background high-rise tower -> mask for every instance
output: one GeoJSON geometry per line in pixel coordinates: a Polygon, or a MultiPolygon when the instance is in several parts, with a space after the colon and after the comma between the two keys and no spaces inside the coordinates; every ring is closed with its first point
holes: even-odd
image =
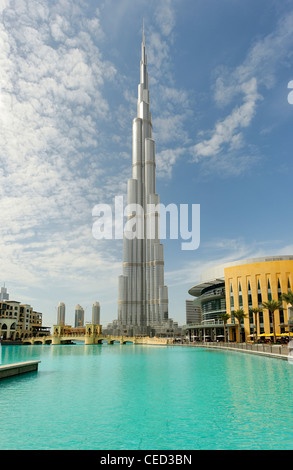
{"type": "Polygon", "coordinates": [[[1,287],[0,294],[0,301],[4,301],[9,300],[9,295],[7,291],[7,289],[4,283],[4,285],[5,286],[1,287]]]}
{"type": "Polygon", "coordinates": [[[57,319],[57,325],[65,325],[65,304],[63,302],[59,302],[58,306],[57,319]]]}
{"type": "Polygon", "coordinates": [[[95,302],[92,307],[92,323],[95,324],[100,324],[100,304],[99,302],[95,302]]]}
{"type": "Polygon", "coordinates": [[[78,304],[75,308],[75,327],[83,327],[84,325],[84,309],[78,304]]]}
{"type": "MultiPolygon", "coordinates": [[[[118,324],[125,329],[131,328],[134,333],[149,333],[150,329],[160,325],[168,319],[168,289],[164,284],[164,259],[163,246],[160,242],[159,235],[159,212],[148,210],[148,204],[159,205],[159,197],[156,193],[155,162],[155,142],[152,138],[152,119],[150,107],[149,85],[147,67],[147,59],[145,45],[145,35],[143,30],[143,38],[141,48],[140,75],[140,82],[138,86],[137,116],[133,121],[132,164],[132,178],[128,182],[128,195],[127,204],[139,204],[143,209],[144,218],[143,222],[144,234],[143,239],[135,238],[131,239],[125,234],[123,244],[123,275],[119,276],[118,311],[118,324]],[[148,236],[152,225],[152,237],[148,236]]],[[[138,221],[138,213],[135,217],[138,221]]],[[[131,214],[127,217],[132,218],[131,214]]]]}

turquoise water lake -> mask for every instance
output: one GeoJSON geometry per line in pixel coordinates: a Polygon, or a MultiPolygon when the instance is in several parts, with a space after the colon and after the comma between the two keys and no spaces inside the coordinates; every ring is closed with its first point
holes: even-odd
{"type": "Polygon", "coordinates": [[[182,450],[293,449],[293,365],[286,361],[236,352],[179,346],[174,347],[127,345],[92,345],[77,344],[54,346],[1,346],[2,364],[33,360],[40,360],[39,371],[0,381],[0,449],[44,449],[151,450],[182,450]]]}

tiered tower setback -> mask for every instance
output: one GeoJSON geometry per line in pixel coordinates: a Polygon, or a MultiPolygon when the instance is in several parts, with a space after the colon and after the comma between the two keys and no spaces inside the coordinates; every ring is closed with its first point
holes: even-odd
{"type": "MultiPolygon", "coordinates": [[[[168,289],[164,284],[164,255],[163,246],[160,242],[159,235],[159,213],[148,208],[151,203],[155,208],[159,203],[159,197],[156,193],[156,181],[155,142],[152,137],[152,118],[150,110],[150,100],[146,50],[145,45],[145,35],[144,30],[141,48],[140,75],[140,82],[138,86],[137,116],[133,121],[132,160],[132,179],[128,180],[128,191],[127,204],[137,204],[143,209],[142,214],[143,237],[130,239],[125,233],[123,243],[123,275],[119,276],[118,309],[118,321],[123,328],[134,328],[136,332],[145,333],[148,327],[159,325],[168,319],[168,289]]],[[[139,221],[139,214],[136,212],[136,220],[139,221]]],[[[134,217],[130,212],[128,218],[134,217]]]]}

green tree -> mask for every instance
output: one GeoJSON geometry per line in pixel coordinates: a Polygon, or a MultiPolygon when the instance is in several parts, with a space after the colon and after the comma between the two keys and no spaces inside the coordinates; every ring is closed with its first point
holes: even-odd
{"type": "Polygon", "coordinates": [[[261,311],[262,313],[262,309],[258,307],[255,307],[250,309],[250,312],[252,312],[254,316],[255,332],[255,337],[254,335],[255,341],[256,343],[257,341],[257,334],[258,320],[258,316],[261,311]]]}
{"type": "MultiPolygon", "coordinates": [[[[292,308],[293,306],[293,292],[291,290],[287,293],[282,293],[281,298],[282,300],[288,304],[291,304],[292,308]]],[[[290,325],[289,312],[289,308],[288,311],[288,326],[289,338],[290,336],[290,325]]]]}
{"type": "Polygon", "coordinates": [[[226,325],[227,321],[231,318],[231,315],[227,313],[221,313],[223,314],[219,314],[219,318],[223,321],[224,325],[224,331],[225,341],[227,341],[227,336],[226,325]]]}
{"type": "Polygon", "coordinates": [[[235,311],[234,312],[234,317],[237,319],[238,323],[238,332],[239,332],[238,336],[239,340],[238,342],[240,342],[241,323],[241,321],[247,316],[243,309],[239,309],[235,311]]]}
{"type": "Polygon", "coordinates": [[[287,304],[291,304],[293,307],[293,292],[291,291],[287,292],[289,293],[282,293],[281,295],[281,299],[287,303],[287,304]]]}
{"type": "Polygon", "coordinates": [[[280,308],[282,304],[282,301],[280,300],[277,301],[272,299],[272,300],[267,301],[262,303],[263,308],[268,310],[271,315],[272,319],[273,328],[273,332],[274,344],[276,341],[275,322],[275,317],[274,312],[280,308]]]}

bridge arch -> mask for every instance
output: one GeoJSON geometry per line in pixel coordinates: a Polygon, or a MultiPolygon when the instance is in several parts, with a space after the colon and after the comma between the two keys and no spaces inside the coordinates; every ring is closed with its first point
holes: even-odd
{"type": "Polygon", "coordinates": [[[32,344],[32,342],[29,338],[25,338],[24,340],[23,338],[22,344],[25,345],[32,344]]]}

